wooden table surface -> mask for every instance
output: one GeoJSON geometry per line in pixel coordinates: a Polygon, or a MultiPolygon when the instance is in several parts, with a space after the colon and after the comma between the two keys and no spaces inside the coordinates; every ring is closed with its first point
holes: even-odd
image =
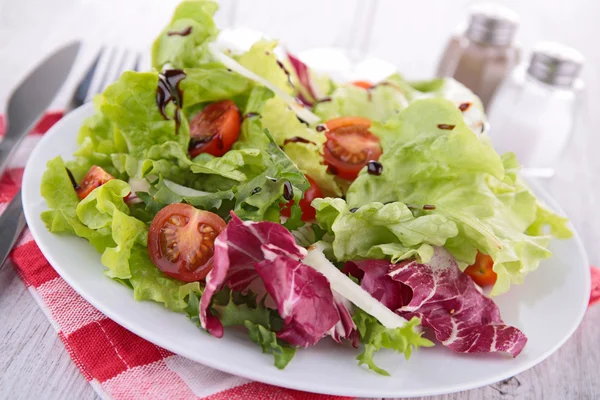
{"type": "MultiPolygon", "coordinates": [[[[273,37],[281,37],[294,51],[319,46],[354,46],[395,63],[407,77],[423,78],[432,75],[439,55],[450,33],[461,20],[470,0],[428,0],[408,3],[389,0],[364,1],[358,0],[313,0],[295,1],[257,0],[225,1],[217,20],[222,24],[232,24],[261,30],[273,37]],[[361,23],[360,36],[348,26],[361,23]],[[306,29],[309,24],[320,27],[318,31],[306,29]]],[[[13,2],[0,0],[0,72],[5,86],[0,90],[0,104],[29,67],[56,45],[74,37],[83,38],[86,45],[78,68],[82,70],[101,43],[118,43],[123,47],[144,48],[168,19],[176,0],[28,0],[13,2]]],[[[600,144],[600,137],[593,127],[600,126],[600,80],[598,76],[600,61],[600,47],[597,43],[600,27],[596,22],[600,14],[600,2],[583,0],[532,0],[528,1],[506,0],[522,17],[520,39],[526,52],[537,40],[548,39],[557,40],[579,48],[586,57],[587,66],[583,75],[588,87],[583,126],[576,132],[574,144],[563,158],[558,176],[548,184],[549,189],[569,215],[584,241],[591,263],[600,264],[598,213],[595,206],[600,195],[600,180],[594,172],[600,170],[600,159],[594,155],[600,144]]],[[[96,399],[97,395],[79,372],[43,312],[37,305],[10,264],[0,268],[0,399],[96,399]]],[[[600,397],[600,304],[589,309],[581,325],[569,341],[545,361],[520,375],[484,388],[428,399],[592,399],[600,397]]],[[[66,89],[55,105],[69,96],[66,89]]]]}

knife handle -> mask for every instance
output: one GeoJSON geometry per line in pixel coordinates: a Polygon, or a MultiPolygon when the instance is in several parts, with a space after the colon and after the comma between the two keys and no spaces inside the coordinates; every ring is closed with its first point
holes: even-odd
{"type": "Polygon", "coordinates": [[[26,225],[22,204],[21,191],[19,190],[0,217],[0,267],[3,265],[11,250],[26,225]]]}

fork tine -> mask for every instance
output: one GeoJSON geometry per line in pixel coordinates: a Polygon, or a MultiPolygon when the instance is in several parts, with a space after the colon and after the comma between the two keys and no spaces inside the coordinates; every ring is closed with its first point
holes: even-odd
{"type": "Polygon", "coordinates": [[[98,53],[96,57],[92,63],[88,68],[85,74],[81,80],[78,84],[76,89],[70,101],[69,108],[73,109],[79,107],[85,102],[91,87],[92,82],[93,78],[96,73],[100,59],[105,49],[101,48],[98,53]]]}
{"type": "Polygon", "coordinates": [[[94,95],[103,92],[108,85],[114,81],[113,77],[113,73],[112,71],[118,59],[118,48],[111,48],[110,55],[107,61],[106,67],[99,83],[94,94],[94,95]]]}
{"type": "Polygon", "coordinates": [[[78,85],[71,101],[71,109],[78,107],[84,103],[91,100],[95,95],[104,91],[106,87],[118,79],[123,72],[127,70],[139,71],[141,63],[141,55],[136,52],[132,52],[125,49],[111,48],[102,47],[93,62],[87,70],[83,79],[78,85]]]}

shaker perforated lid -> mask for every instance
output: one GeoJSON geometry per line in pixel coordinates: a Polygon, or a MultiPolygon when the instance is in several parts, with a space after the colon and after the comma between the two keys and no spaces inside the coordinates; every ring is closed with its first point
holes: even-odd
{"type": "Polygon", "coordinates": [[[527,74],[537,80],[553,86],[562,87],[570,87],[578,77],[584,63],[584,58],[582,54],[574,48],[554,42],[543,42],[536,45],[531,57],[527,74]]]}
{"type": "Polygon", "coordinates": [[[483,44],[502,46],[510,45],[513,42],[515,34],[519,25],[519,18],[518,14],[510,9],[498,4],[492,3],[479,4],[471,8],[469,24],[465,32],[466,37],[473,41],[483,44]]]}

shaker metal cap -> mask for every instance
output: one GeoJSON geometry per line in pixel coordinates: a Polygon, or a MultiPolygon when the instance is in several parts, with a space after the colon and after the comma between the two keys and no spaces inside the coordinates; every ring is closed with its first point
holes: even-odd
{"type": "Polygon", "coordinates": [[[495,3],[484,3],[471,7],[469,24],[465,33],[468,38],[478,43],[485,44],[502,46],[509,45],[513,40],[517,29],[519,25],[519,15],[511,9],[495,3]]]}
{"type": "Polygon", "coordinates": [[[537,80],[550,85],[560,87],[570,87],[578,77],[584,62],[584,58],[582,54],[574,48],[555,42],[542,42],[536,45],[532,54],[527,72],[529,76],[533,77],[537,80]]]}

